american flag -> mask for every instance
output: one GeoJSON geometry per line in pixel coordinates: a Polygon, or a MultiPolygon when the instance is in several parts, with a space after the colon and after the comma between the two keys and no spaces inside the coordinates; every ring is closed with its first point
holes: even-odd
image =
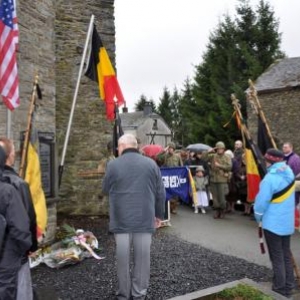
{"type": "Polygon", "coordinates": [[[15,0],[1,0],[0,7],[0,91],[4,102],[7,107],[11,110],[19,106],[20,102],[19,95],[19,83],[17,65],[16,57],[16,53],[18,41],[18,27],[17,22],[15,0]]]}

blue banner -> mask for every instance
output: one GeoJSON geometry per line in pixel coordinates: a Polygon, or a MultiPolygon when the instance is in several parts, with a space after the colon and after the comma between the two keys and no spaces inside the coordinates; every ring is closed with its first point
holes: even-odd
{"type": "Polygon", "coordinates": [[[190,185],[188,173],[188,168],[186,167],[164,167],[160,168],[166,192],[166,199],[167,201],[174,196],[178,196],[184,201],[188,203],[190,199],[189,194],[190,189],[190,185]]]}

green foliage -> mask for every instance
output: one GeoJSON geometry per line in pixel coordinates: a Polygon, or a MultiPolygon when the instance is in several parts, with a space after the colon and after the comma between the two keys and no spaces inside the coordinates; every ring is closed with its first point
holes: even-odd
{"type": "Polygon", "coordinates": [[[234,300],[232,299],[247,300],[272,300],[273,298],[264,294],[260,291],[251,286],[244,284],[239,284],[235,287],[226,289],[220,292],[216,295],[214,299],[218,299],[223,300],[227,299],[234,300]]]}
{"type": "Polygon", "coordinates": [[[146,96],[145,95],[141,95],[139,100],[135,103],[135,109],[136,113],[138,111],[143,111],[144,107],[146,103],[150,103],[153,112],[156,112],[156,107],[155,103],[153,99],[148,100],[146,96]]]}
{"type": "Polygon", "coordinates": [[[166,86],[159,103],[157,112],[162,116],[171,129],[176,142],[185,146],[192,143],[205,143],[213,146],[217,140],[221,140],[230,148],[233,144],[234,140],[240,138],[240,133],[232,117],[233,111],[231,96],[233,92],[239,100],[242,106],[241,110],[245,120],[247,120],[245,91],[248,87],[248,79],[256,80],[275,60],[284,56],[280,49],[281,35],[278,31],[280,22],[275,18],[274,10],[265,0],[261,0],[256,8],[251,7],[248,0],[239,0],[234,19],[228,15],[224,15],[217,26],[210,35],[208,45],[202,57],[202,62],[195,67],[195,73],[192,81],[187,79],[181,92],[174,88],[172,95],[166,86]],[[231,120],[228,126],[223,126],[231,120]]]}
{"type": "Polygon", "coordinates": [[[227,127],[223,127],[231,118],[233,111],[230,97],[233,92],[242,104],[242,113],[247,120],[246,109],[246,100],[244,91],[248,88],[248,79],[255,80],[274,60],[283,55],[280,50],[280,35],[278,32],[278,20],[275,19],[273,10],[265,1],[261,0],[256,10],[251,7],[248,0],[240,0],[239,5],[236,10],[237,14],[234,20],[226,14],[215,30],[211,33],[207,49],[203,56],[203,62],[197,66],[192,90],[195,101],[197,107],[194,110],[194,117],[202,121],[197,123],[197,128],[193,128],[193,142],[203,142],[209,144],[213,144],[218,140],[222,140],[229,148],[233,143],[234,139],[239,138],[240,134],[233,120],[227,127]]]}
{"type": "Polygon", "coordinates": [[[191,84],[190,79],[186,78],[183,89],[179,98],[178,107],[178,127],[174,134],[174,140],[176,140],[178,144],[184,145],[188,145],[194,140],[194,136],[193,129],[197,127],[197,118],[194,118],[193,110],[195,109],[196,105],[193,97],[191,84]]]}
{"type": "Polygon", "coordinates": [[[76,235],[76,231],[74,227],[69,225],[65,223],[64,224],[60,226],[56,233],[56,239],[59,240],[60,240],[71,237],[76,235]]]}
{"type": "Polygon", "coordinates": [[[171,110],[172,106],[171,99],[171,95],[167,87],[164,87],[163,93],[160,99],[159,98],[160,102],[158,106],[158,113],[165,121],[172,130],[172,117],[171,110]]]}

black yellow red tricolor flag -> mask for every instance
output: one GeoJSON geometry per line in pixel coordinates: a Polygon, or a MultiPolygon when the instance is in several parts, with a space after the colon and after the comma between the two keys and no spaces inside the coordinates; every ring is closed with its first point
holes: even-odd
{"type": "Polygon", "coordinates": [[[260,182],[266,173],[266,168],[264,164],[264,159],[262,154],[260,150],[251,138],[246,126],[241,119],[237,113],[236,118],[237,124],[242,134],[245,146],[246,172],[247,170],[247,196],[249,202],[253,202],[259,190],[259,186],[260,182]]]}
{"type": "Polygon", "coordinates": [[[115,72],[112,65],[107,52],[103,45],[95,25],[94,26],[92,36],[92,42],[89,60],[87,68],[85,75],[92,80],[98,82],[100,94],[101,99],[105,101],[106,109],[106,115],[108,120],[115,120],[115,102],[119,106],[125,103],[124,98],[118,82],[116,76],[115,72]]]}
{"type": "Polygon", "coordinates": [[[28,145],[27,156],[27,163],[25,177],[25,181],[28,183],[30,190],[34,207],[35,208],[37,225],[37,235],[38,239],[41,239],[46,230],[47,222],[47,211],[46,200],[42,185],[42,177],[40,161],[39,156],[39,146],[38,133],[35,128],[31,128],[30,140],[28,145]]]}

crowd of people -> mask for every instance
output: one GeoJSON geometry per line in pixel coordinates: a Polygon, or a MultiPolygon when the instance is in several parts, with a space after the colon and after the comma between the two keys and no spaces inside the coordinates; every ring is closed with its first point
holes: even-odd
{"type": "MultiPolygon", "coordinates": [[[[249,216],[254,219],[253,211],[254,199],[248,199],[248,192],[246,158],[242,140],[235,141],[233,149],[227,149],[224,143],[220,141],[216,143],[214,147],[209,150],[187,150],[183,149],[177,150],[174,143],[169,143],[165,149],[155,157],[157,164],[164,167],[187,166],[191,171],[197,191],[198,197],[198,206],[194,207],[194,212],[197,213],[201,212],[206,213],[205,207],[211,205],[214,210],[214,219],[224,218],[226,213],[230,213],[234,212],[236,207],[243,209],[242,215],[249,216]]],[[[293,145],[289,142],[285,142],[282,147],[283,158],[286,163],[292,170],[296,179],[300,179],[300,158],[293,150],[293,145]]],[[[171,213],[176,214],[178,202],[176,198],[171,200],[171,213]]],[[[296,192],[295,196],[296,206],[299,202],[300,196],[300,192],[296,192]]],[[[191,205],[194,206],[194,204],[191,196],[191,205]]]]}
{"type": "Polygon", "coordinates": [[[300,157],[294,152],[292,143],[286,141],[282,147],[282,151],[272,148],[268,149],[264,155],[267,173],[261,180],[258,193],[254,199],[248,199],[248,188],[247,175],[247,164],[242,141],[237,140],[234,145],[234,151],[228,150],[222,141],[216,143],[215,147],[207,151],[181,151],[180,154],[184,165],[188,166],[192,171],[197,193],[198,203],[195,207],[195,213],[201,212],[206,213],[204,207],[208,205],[207,196],[212,194],[214,214],[214,219],[224,218],[225,214],[233,212],[237,201],[244,204],[244,215],[248,216],[253,213],[253,219],[259,223],[267,245],[274,276],[273,275],[272,289],[278,293],[288,298],[292,298],[292,292],[295,285],[293,262],[293,256],[291,250],[291,237],[295,229],[295,212],[298,208],[300,192],[295,192],[295,181],[300,180],[300,157]]]}
{"type": "MultiPolygon", "coordinates": [[[[253,203],[249,202],[247,194],[247,165],[242,141],[236,141],[233,150],[228,150],[222,141],[217,142],[213,148],[205,151],[182,151],[178,154],[174,143],[171,143],[152,160],[141,155],[137,140],[132,134],[124,134],[118,140],[118,158],[114,157],[111,143],[107,144],[108,157],[100,162],[98,171],[104,174],[102,185],[103,193],[109,196],[109,231],[114,234],[116,245],[117,276],[118,280],[117,299],[146,299],[150,277],[150,248],[153,234],[161,225],[166,209],[166,192],[159,167],[179,167],[186,166],[190,169],[197,199],[194,203],[194,212],[205,214],[211,199],[214,211],[213,219],[223,219],[226,213],[234,212],[236,201],[241,201],[245,207],[244,214],[248,215],[252,212],[256,220],[262,228],[268,248],[274,274],[272,290],[290,298],[294,284],[293,264],[290,246],[290,238],[294,231],[295,208],[299,203],[299,194],[295,192],[295,179],[300,179],[300,157],[293,152],[293,145],[289,142],[284,143],[282,150],[268,149],[265,155],[267,173],[260,183],[259,191],[253,203]],[[135,264],[131,267],[131,255],[135,264]]],[[[14,146],[11,140],[0,137],[0,213],[7,224],[3,240],[0,240],[0,299],[13,299],[32,300],[33,296],[28,258],[29,254],[37,249],[36,230],[36,218],[28,185],[13,169],[15,154],[14,146]]],[[[172,214],[177,214],[179,198],[174,196],[170,201],[172,214]]]]}

